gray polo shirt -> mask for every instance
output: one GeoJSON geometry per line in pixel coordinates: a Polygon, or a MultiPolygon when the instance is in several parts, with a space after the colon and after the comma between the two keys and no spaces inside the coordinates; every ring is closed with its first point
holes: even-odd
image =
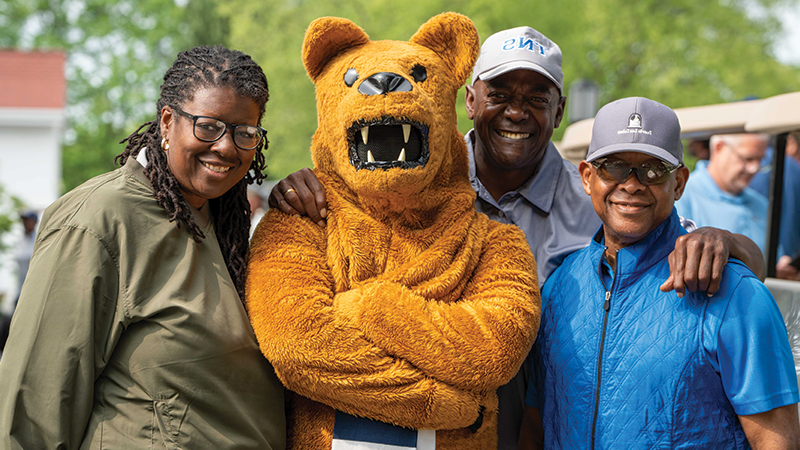
{"type": "MultiPolygon", "coordinates": [[[[585,192],[576,166],[561,157],[554,145],[550,142],[543,158],[533,176],[517,190],[505,194],[496,202],[476,176],[473,141],[474,129],[464,135],[468,147],[470,180],[477,194],[476,209],[498,222],[517,225],[524,233],[536,260],[540,288],[567,255],[586,246],[602,223],[593,208],[590,197],[585,192]]],[[[516,376],[507,384],[498,389],[499,406],[498,425],[498,450],[516,450],[518,441],[531,362],[528,357],[516,376]]]]}
{"type": "Polygon", "coordinates": [[[540,288],[545,280],[561,263],[567,255],[586,246],[601,224],[589,197],[583,189],[579,173],[575,165],[563,159],[551,141],[537,170],[525,184],[515,191],[505,193],[497,203],[477,177],[474,162],[473,129],[465,135],[469,157],[470,180],[477,194],[476,209],[498,222],[516,225],[522,229],[533,253],[537,264],[540,288]]]}

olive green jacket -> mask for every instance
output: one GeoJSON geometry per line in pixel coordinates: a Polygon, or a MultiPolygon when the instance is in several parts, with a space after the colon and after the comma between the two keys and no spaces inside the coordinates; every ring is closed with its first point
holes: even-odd
{"type": "Polygon", "coordinates": [[[245,311],[226,268],[207,209],[192,211],[206,238],[197,244],[183,226],[179,229],[153,197],[152,190],[140,164],[132,157],[124,167],[94,178],[56,201],[44,213],[29,271],[11,327],[11,334],[0,364],[0,449],[284,449],[285,431],[283,389],[272,368],[260,352],[245,311]]]}

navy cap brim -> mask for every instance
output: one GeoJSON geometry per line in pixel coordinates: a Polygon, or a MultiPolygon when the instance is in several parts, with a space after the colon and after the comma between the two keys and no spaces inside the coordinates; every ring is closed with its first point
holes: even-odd
{"type": "Polygon", "coordinates": [[[683,164],[669,152],[659,147],[643,143],[621,143],[607,146],[603,148],[594,151],[585,161],[591,162],[602,157],[617,153],[628,152],[635,152],[647,154],[660,159],[674,166],[683,164]]]}

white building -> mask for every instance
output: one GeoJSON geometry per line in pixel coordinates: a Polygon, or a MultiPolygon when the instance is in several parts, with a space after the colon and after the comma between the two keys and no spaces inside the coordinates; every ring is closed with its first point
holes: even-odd
{"type": "MultiPolygon", "coordinates": [[[[6,192],[22,200],[26,208],[34,210],[41,214],[42,210],[58,198],[60,192],[61,170],[61,141],[65,124],[66,81],[64,71],[66,56],[64,52],[24,52],[12,50],[0,50],[0,184],[6,192]]],[[[0,294],[16,297],[17,289],[14,273],[16,269],[6,254],[0,260],[0,294]]]]}

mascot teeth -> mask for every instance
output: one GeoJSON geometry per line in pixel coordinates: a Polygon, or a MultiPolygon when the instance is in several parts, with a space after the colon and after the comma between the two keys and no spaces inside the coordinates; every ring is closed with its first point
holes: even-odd
{"type": "Polygon", "coordinates": [[[380,119],[367,120],[363,119],[353,124],[348,131],[350,143],[350,162],[357,169],[364,169],[373,170],[377,168],[386,169],[396,168],[407,169],[420,166],[424,166],[428,159],[428,130],[427,126],[405,118],[384,117],[380,119]]]}
{"type": "Polygon", "coordinates": [[[316,173],[326,192],[329,218],[325,229],[304,218],[288,216],[275,209],[268,211],[253,235],[245,301],[259,346],[286,387],[288,450],[362,448],[483,450],[497,448],[497,388],[512,379],[527,355],[538,330],[540,303],[534,258],[521,229],[494,221],[475,210],[475,192],[470,183],[466,143],[457,126],[455,108],[458,89],[465,83],[479,54],[480,40],[473,22],[458,13],[446,13],[432,18],[408,41],[371,41],[361,28],[347,19],[324,17],[311,23],[303,41],[303,62],[316,90],[318,127],[311,144],[316,173]]]}

